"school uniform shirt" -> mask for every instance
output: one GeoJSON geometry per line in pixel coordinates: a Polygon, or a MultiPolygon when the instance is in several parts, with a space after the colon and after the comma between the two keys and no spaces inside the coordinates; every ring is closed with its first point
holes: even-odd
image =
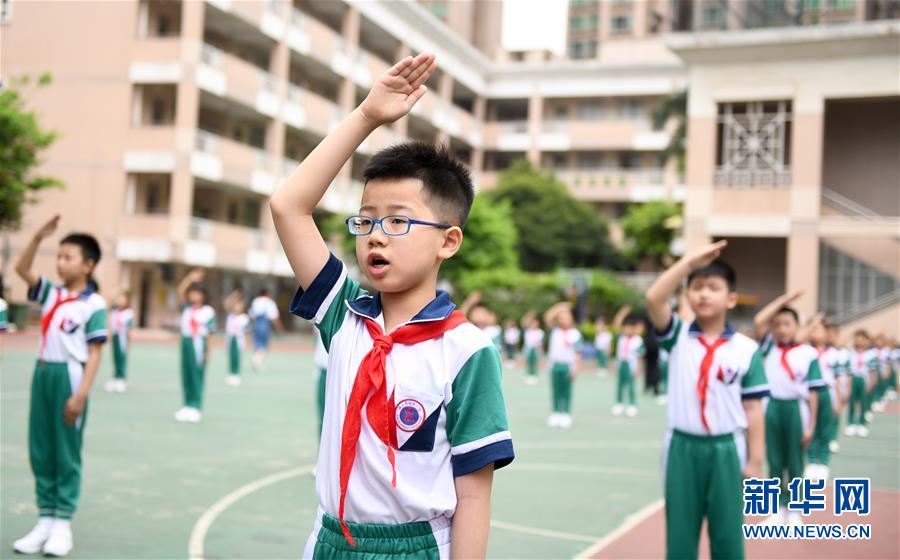
{"type": "Polygon", "coordinates": [[[861,351],[851,348],[848,353],[849,370],[850,374],[856,377],[860,377],[868,381],[870,372],[874,373],[878,371],[878,355],[876,350],[871,348],[861,351]]]}
{"type": "Polygon", "coordinates": [[[226,319],[226,325],[225,332],[227,340],[236,339],[238,344],[238,348],[244,348],[245,344],[245,334],[250,321],[249,316],[245,313],[235,314],[230,312],[226,319]]]}
{"type": "Polygon", "coordinates": [[[883,377],[888,373],[889,373],[891,368],[892,355],[892,351],[890,347],[886,347],[878,349],[879,365],[879,369],[883,377]]]}
{"type": "Polygon", "coordinates": [[[130,308],[121,309],[117,308],[112,308],[110,315],[111,336],[115,336],[122,351],[126,351],[128,342],[128,333],[133,326],[134,314],[133,310],[130,308]]]}
{"type": "Polygon", "coordinates": [[[783,400],[809,400],[809,390],[827,386],[819,366],[818,353],[815,348],[808,344],[791,344],[785,351],[780,344],[776,343],[772,335],[767,335],[760,346],[762,354],[771,397],[783,400]]]}
{"type": "Polygon", "coordinates": [[[501,349],[501,342],[502,330],[500,326],[496,325],[490,325],[484,328],[484,332],[488,335],[493,345],[499,350],[501,349]]]}
{"type": "Polygon", "coordinates": [[[531,349],[535,349],[535,351],[540,351],[544,338],[544,330],[537,328],[530,328],[525,330],[524,337],[524,348],[527,353],[531,349]]]}
{"type": "Polygon", "coordinates": [[[608,355],[611,348],[612,338],[613,336],[611,332],[605,331],[596,334],[594,344],[596,349],[601,351],[608,355]]]}
{"type": "Polygon", "coordinates": [[[8,316],[7,305],[6,301],[0,298],[0,332],[4,331],[8,329],[8,316]]]}
{"type": "Polygon", "coordinates": [[[255,320],[260,318],[264,318],[270,321],[275,321],[280,315],[277,305],[270,297],[264,296],[258,296],[251,302],[251,306],[249,312],[250,317],[255,320]]]}
{"type": "Polygon", "coordinates": [[[514,347],[518,345],[521,337],[521,332],[519,328],[509,328],[504,331],[504,340],[507,345],[514,347]]]}
{"type": "MultiPolygon", "coordinates": [[[[360,523],[394,524],[453,517],[457,502],[454,479],[492,464],[496,470],[512,462],[514,455],[501,386],[500,356],[487,335],[469,322],[446,331],[441,337],[411,345],[395,344],[386,357],[385,382],[389,402],[394,403],[395,445],[396,487],[392,487],[392,470],[387,458],[387,448],[370,425],[363,409],[360,435],[345,500],[345,520],[360,523]]],[[[316,488],[321,510],[336,517],[339,513],[342,430],[350,396],[361,361],[374,345],[364,320],[371,319],[384,329],[380,294],[368,295],[347,273],[347,267],[332,255],[306,291],[299,288],[291,304],[290,312],[315,323],[328,354],[325,413],[317,467],[316,488]]],[[[406,324],[412,324],[447,319],[455,308],[446,292],[441,292],[406,324]]]]}
{"type": "MultiPolygon", "coordinates": [[[[674,313],[667,330],[655,333],[660,347],[669,352],[667,428],[697,435],[721,435],[734,433],[741,437],[748,426],[742,400],[763,398],[770,393],[757,342],[737,332],[728,324],[718,340],[705,337],[696,322],[687,325],[674,313]],[[704,342],[712,348],[712,359],[706,359],[708,352],[704,342]],[[701,380],[705,373],[705,389],[701,380]],[[706,402],[701,408],[701,399],[706,402]]],[[[739,442],[737,451],[744,453],[743,445],[739,442]]]]}
{"type": "Polygon", "coordinates": [[[195,359],[198,364],[202,363],[205,359],[204,342],[211,332],[215,331],[215,311],[211,306],[207,305],[195,307],[188,304],[183,307],[181,319],[181,332],[182,336],[191,338],[193,343],[195,359]]]}
{"type": "Polygon", "coordinates": [[[645,351],[642,337],[636,335],[632,336],[623,336],[619,337],[617,344],[617,360],[621,363],[627,363],[629,367],[632,377],[636,374],[639,363],[639,358],[644,355],[645,351]]]}
{"type": "Polygon", "coordinates": [[[557,327],[552,329],[550,336],[548,352],[548,358],[551,364],[566,364],[572,367],[575,365],[577,354],[577,345],[582,339],[580,332],[575,327],[566,330],[557,327]]]}
{"type": "Polygon", "coordinates": [[[87,360],[89,352],[88,344],[105,342],[108,335],[106,305],[105,299],[90,287],[79,294],[70,293],[63,285],[55,285],[47,278],[42,276],[36,285],[28,294],[29,300],[40,303],[42,320],[56,307],[51,320],[41,338],[38,358],[47,362],[67,363],[82,366],[87,360]]]}
{"type": "Polygon", "coordinates": [[[317,370],[327,369],[328,361],[328,353],[322,341],[321,336],[316,328],[315,330],[315,340],[316,338],[314,353],[314,363],[317,370]]]}
{"type": "Polygon", "coordinates": [[[834,387],[839,376],[843,375],[846,363],[846,355],[844,350],[832,346],[828,346],[822,350],[817,350],[819,353],[819,364],[822,377],[826,384],[830,387],[834,387]]]}

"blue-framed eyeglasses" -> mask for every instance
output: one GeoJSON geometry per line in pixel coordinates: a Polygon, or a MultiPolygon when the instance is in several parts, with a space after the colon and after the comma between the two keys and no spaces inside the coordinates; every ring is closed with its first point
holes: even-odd
{"type": "Polygon", "coordinates": [[[346,221],[348,228],[350,234],[354,236],[363,236],[371,234],[376,224],[379,224],[383,232],[389,236],[399,236],[406,235],[413,224],[446,229],[453,227],[449,224],[431,222],[412,219],[406,216],[398,215],[386,216],[380,219],[376,219],[372,217],[360,215],[349,216],[346,221]]]}

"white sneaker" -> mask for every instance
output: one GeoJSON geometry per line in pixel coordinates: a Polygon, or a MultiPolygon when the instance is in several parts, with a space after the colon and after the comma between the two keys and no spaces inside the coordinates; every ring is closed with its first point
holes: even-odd
{"type": "Polygon", "coordinates": [[[118,393],[124,393],[126,390],[126,381],[123,379],[117,379],[116,382],[115,387],[115,391],[118,393]]]}
{"type": "Polygon", "coordinates": [[[238,375],[228,375],[226,378],[226,383],[230,386],[236,387],[241,385],[242,381],[241,377],[238,375]]]}
{"type": "Polygon", "coordinates": [[[104,390],[111,393],[117,391],[117,384],[115,379],[109,379],[104,385],[104,390]]]}
{"type": "Polygon", "coordinates": [[[530,375],[526,377],[525,382],[528,385],[535,385],[539,382],[537,376],[530,376],[530,375]]]}
{"type": "Polygon", "coordinates": [[[614,404],[612,408],[612,414],[615,416],[620,416],[624,411],[624,405],[620,404],[614,404]]]}
{"type": "Polygon", "coordinates": [[[800,513],[795,511],[792,511],[787,513],[787,525],[796,526],[803,525],[803,521],[802,517],[800,513]]]}
{"type": "Polygon", "coordinates": [[[665,405],[667,402],[667,396],[663,394],[662,394],[658,396],[657,396],[655,400],[656,404],[659,405],[665,405]]]}
{"type": "Polygon", "coordinates": [[[596,375],[597,377],[602,379],[608,376],[608,370],[602,368],[597,371],[596,375]]]}
{"type": "Polygon", "coordinates": [[[820,465],[818,475],[819,473],[819,479],[827,482],[829,478],[830,472],[830,468],[826,465],[820,465]]]}
{"type": "Polygon", "coordinates": [[[53,524],[49,538],[44,545],[42,550],[45,556],[64,557],[73,549],[73,538],[70,526],[68,522],[64,523],[58,521],[53,524]]]}
{"type": "Polygon", "coordinates": [[[780,506],[781,509],[776,513],[772,515],[762,522],[763,525],[782,525],[785,523],[784,506],[780,506]]]}
{"type": "Polygon", "coordinates": [[[572,418],[570,414],[562,414],[559,419],[559,424],[558,422],[559,427],[566,429],[571,428],[573,423],[572,418]]]}
{"type": "Polygon", "coordinates": [[[174,417],[176,421],[182,422],[186,422],[188,417],[190,413],[188,407],[182,407],[175,413],[174,417]]]}
{"type": "Polygon", "coordinates": [[[886,393],[886,399],[890,401],[894,401],[897,400],[898,396],[897,391],[893,389],[889,389],[886,393]]]}
{"type": "Polygon", "coordinates": [[[859,437],[866,438],[869,436],[869,429],[865,426],[858,426],[858,430],[857,432],[859,437]]]}
{"type": "Polygon", "coordinates": [[[853,424],[848,424],[850,425],[847,425],[844,431],[844,435],[848,437],[853,437],[857,435],[857,426],[853,424]]]}
{"type": "Polygon", "coordinates": [[[35,554],[41,552],[43,546],[50,536],[53,520],[49,518],[40,520],[28,534],[14,542],[13,547],[16,552],[24,554],[35,554]]]}
{"type": "Polygon", "coordinates": [[[871,411],[867,411],[864,415],[864,417],[867,422],[872,422],[874,419],[874,413],[870,410],[871,411]]]}
{"type": "Polygon", "coordinates": [[[560,423],[559,422],[560,417],[559,413],[553,413],[548,417],[547,424],[550,427],[559,427],[560,423]]]}
{"type": "Polygon", "coordinates": [[[829,450],[832,454],[836,454],[840,452],[840,445],[838,441],[834,440],[833,440],[829,442],[829,450]]]}
{"type": "Polygon", "coordinates": [[[185,414],[185,421],[191,423],[197,423],[201,421],[202,415],[199,409],[193,408],[188,408],[185,414]]]}
{"type": "Polygon", "coordinates": [[[637,406],[631,405],[626,408],[626,416],[629,417],[633,417],[637,416],[638,412],[637,406]]]}
{"type": "Polygon", "coordinates": [[[884,412],[885,408],[884,403],[881,401],[877,401],[873,403],[872,402],[871,408],[873,412],[877,412],[879,413],[884,412]]]}

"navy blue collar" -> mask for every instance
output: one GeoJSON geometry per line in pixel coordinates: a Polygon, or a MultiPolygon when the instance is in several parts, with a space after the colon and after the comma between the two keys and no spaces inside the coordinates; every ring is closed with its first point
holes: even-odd
{"type": "MultiPolygon", "coordinates": [[[[446,291],[436,291],[436,297],[429,303],[406,324],[413,323],[442,320],[450,316],[455,308],[455,305],[446,291]]],[[[376,320],[382,312],[380,292],[377,292],[373,295],[365,295],[351,301],[346,302],[349,309],[357,315],[376,320]]]]}
{"type": "MultiPolygon", "coordinates": [[[[95,293],[94,285],[92,282],[88,282],[87,287],[82,291],[77,294],[78,298],[83,300],[88,298],[95,293]]],[[[71,295],[71,292],[66,288],[64,284],[61,284],[60,287],[65,288],[68,294],[71,295]]]]}
{"type": "MultiPolygon", "coordinates": [[[[703,333],[696,321],[691,323],[689,330],[689,335],[694,336],[703,336],[703,333]]],[[[736,333],[732,327],[729,323],[726,323],[724,332],[720,336],[720,338],[730,338],[736,333]]]]}

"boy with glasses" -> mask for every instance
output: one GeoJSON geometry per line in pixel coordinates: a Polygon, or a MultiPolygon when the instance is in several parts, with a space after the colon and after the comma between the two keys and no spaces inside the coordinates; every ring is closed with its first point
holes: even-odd
{"type": "Polygon", "coordinates": [[[374,128],[401,119],[426,92],[424,84],[436,67],[433,55],[423,54],[400,61],[379,78],[365,100],[315,148],[269,202],[277,232],[300,286],[290,312],[315,322],[329,356],[326,374],[326,402],[316,481],[320,508],[303,557],[348,558],[449,558],[477,558],[486,556],[493,471],[513,461],[513,450],[501,387],[500,356],[488,337],[456,311],[447,293],[435,291],[440,264],[458,253],[474,191],[467,169],[444,150],[417,143],[398,144],[374,154],[363,172],[365,182],[359,214],[347,219],[348,231],[356,237],[357,262],[376,293],[369,295],[347,275],[347,269],[328,249],[313,219],[313,211],[340,170],[374,128]]]}

